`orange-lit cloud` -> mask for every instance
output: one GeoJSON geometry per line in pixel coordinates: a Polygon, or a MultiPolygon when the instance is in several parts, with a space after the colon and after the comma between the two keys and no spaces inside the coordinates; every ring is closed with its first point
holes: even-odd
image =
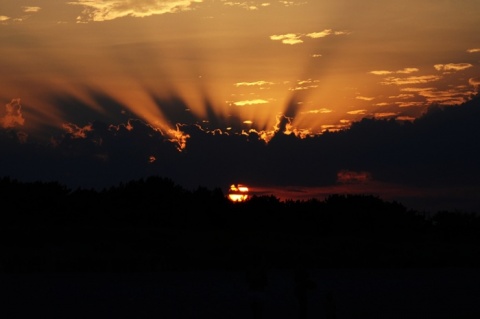
{"type": "Polygon", "coordinates": [[[270,39],[274,41],[280,41],[284,44],[294,45],[295,44],[299,44],[305,42],[301,39],[304,37],[315,39],[322,38],[332,35],[346,35],[350,32],[342,31],[334,31],[331,29],[326,29],[322,31],[308,33],[304,34],[300,33],[290,33],[275,35],[270,35],[270,39]]]}
{"type": "Polygon", "coordinates": [[[459,71],[467,69],[473,67],[473,65],[469,63],[450,63],[446,64],[438,64],[434,65],[434,68],[439,71],[459,71]]]}
{"type": "Polygon", "coordinates": [[[271,85],[275,84],[273,82],[265,81],[256,81],[254,82],[243,82],[235,83],[235,86],[239,87],[244,86],[248,87],[251,86],[260,86],[271,85]]]}
{"type": "Polygon", "coordinates": [[[379,113],[374,113],[374,117],[379,119],[383,118],[394,117],[399,114],[395,112],[377,112],[379,113]]]}
{"type": "Polygon", "coordinates": [[[375,98],[373,97],[359,96],[354,97],[359,100],[370,101],[374,100],[375,98]]]}
{"type": "Polygon", "coordinates": [[[146,17],[154,15],[158,15],[186,10],[190,10],[194,4],[204,2],[201,0],[193,0],[189,1],[181,0],[165,0],[161,1],[155,0],[138,0],[134,1],[124,0],[106,0],[99,2],[100,1],[82,0],[68,2],[72,5],[79,5],[84,7],[84,10],[81,15],[77,18],[78,22],[101,21],[107,21],[128,16],[137,17],[146,17]]]}
{"type": "Polygon", "coordinates": [[[257,99],[253,100],[247,100],[239,101],[232,103],[238,106],[252,105],[263,104],[267,104],[268,102],[268,101],[261,99],[257,99]]]}
{"type": "Polygon", "coordinates": [[[480,52],[480,48],[471,48],[473,49],[468,49],[467,52],[471,53],[475,53],[480,52]]]}
{"type": "Polygon", "coordinates": [[[312,110],[306,111],[301,113],[308,114],[323,114],[330,113],[333,111],[330,109],[326,108],[323,108],[319,109],[312,110]]]}
{"type": "Polygon", "coordinates": [[[354,115],[359,115],[366,114],[367,110],[363,109],[358,110],[348,111],[347,114],[354,115]]]}
{"type": "Polygon", "coordinates": [[[423,76],[413,76],[404,78],[396,77],[388,77],[384,79],[385,80],[380,83],[387,85],[399,85],[418,84],[422,84],[426,83],[433,82],[440,80],[441,78],[440,76],[432,75],[425,75],[423,76]]]}
{"type": "Polygon", "coordinates": [[[0,123],[2,128],[12,128],[18,126],[24,126],[25,120],[22,114],[22,109],[21,102],[19,98],[11,100],[11,102],[5,105],[5,112],[0,112],[0,123]]]}
{"type": "Polygon", "coordinates": [[[480,86],[480,77],[475,77],[477,78],[470,78],[469,80],[469,84],[473,86],[478,87],[480,86]]]}
{"type": "Polygon", "coordinates": [[[62,126],[64,130],[68,133],[74,138],[86,138],[88,132],[92,132],[93,128],[91,124],[89,124],[83,127],[80,127],[75,124],[71,123],[64,123],[62,126]]]}
{"type": "Polygon", "coordinates": [[[419,70],[418,68],[405,68],[403,69],[394,71],[384,70],[376,70],[368,72],[371,74],[378,75],[382,75],[395,74],[393,73],[400,74],[408,74],[416,72],[420,71],[419,70]]]}

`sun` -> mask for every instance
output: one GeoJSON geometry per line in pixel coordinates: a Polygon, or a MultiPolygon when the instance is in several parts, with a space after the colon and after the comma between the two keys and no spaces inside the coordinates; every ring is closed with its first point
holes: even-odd
{"type": "Polygon", "coordinates": [[[249,199],[249,189],[247,186],[240,184],[232,184],[229,189],[228,194],[228,199],[234,202],[243,202],[249,199]]]}

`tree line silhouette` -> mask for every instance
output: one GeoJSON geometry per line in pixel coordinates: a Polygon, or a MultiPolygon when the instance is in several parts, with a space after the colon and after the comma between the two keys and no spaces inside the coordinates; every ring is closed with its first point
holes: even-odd
{"type": "Polygon", "coordinates": [[[1,245],[0,272],[77,271],[154,271],[196,269],[246,269],[250,256],[261,254],[272,268],[294,268],[300,263],[306,267],[473,267],[480,266],[480,218],[476,212],[440,211],[433,213],[412,210],[397,202],[389,202],[372,195],[347,195],[334,194],[323,200],[314,199],[281,201],[274,196],[253,196],[246,202],[231,202],[220,188],[211,190],[201,186],[190,192],[167,178],[154,176],[119,184],[100,191],[80,188],[72,190],[57,182],[22,182],[6,177],[0,180],[0,196],[2,207],[0,218],[1,245]]]}

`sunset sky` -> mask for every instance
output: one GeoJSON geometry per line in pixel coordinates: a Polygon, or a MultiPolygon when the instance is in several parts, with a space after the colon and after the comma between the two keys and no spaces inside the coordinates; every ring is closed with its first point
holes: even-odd
{"type": "MultiPolygon", "coordinates": [[[[471,182],[478,172],[472,172],[467,183],[458,177],[460,168],[472,168],[457,160],[447,161],[425,150],[417,157],[418,147],[404,152],[420,161],[435,159],[438,172],[423,176],[422,182],[387,173],[387,161],[393,168],[424,172],[427,165],[412,168],[418,161],[400,161],[394,165],[391,159],[381,162],[343,158],[340,154],[353,154],[354,142],[339,142],[333,146],[325,141],[306,147],[302,139],[349,128],[351,124],[364,119],[393,119],[412,123],[434,105],[447,105],[454,108],[470,100],[478,91],[480,84],[480,0],[253,1],[187,0],[69,0],[0,0],[0,128],[2,132],[2,155],[0,174],[25,179],[58,179],[74,186],[97,187],[150,174],[165,175],[187,186],[228,187],[231,182],[240,182],[267,192],[265,187],[280,195],[277,187],[310,197],[310,189],[322,188],[318,193],[324,194],[351,186],[357,191],[390,192],[389,198],[408,193],[403,199],[427,194],[433,200],[455,193],[455,205],[474,202],[480,191],[479,183],[471,182]],[[452,191],[450,179],[433,183],[429,176],[441,176],[451,165],[455,165],[456,186],[452,191]],[[267,151],[261,142],[270,143],[279,130],[292,140],[279,140],[267,151]],[[311,163],[315,157],[330,157],[333,151],[340,161],[311,163]]],[[[376,148],[368,154],[386,154],[384,141],[371,141],[376,148]]],[[[424,140],[435,139],[427,130],[416,129],[424,140]]],[[[478,157],[480,149],[474,144],[464,148],[478,157]]],[[[445,128],[453,130],[457,125],[453,119],[445,128]]],[[[411,134],[400,145],[410,145],[411,134]]]]}

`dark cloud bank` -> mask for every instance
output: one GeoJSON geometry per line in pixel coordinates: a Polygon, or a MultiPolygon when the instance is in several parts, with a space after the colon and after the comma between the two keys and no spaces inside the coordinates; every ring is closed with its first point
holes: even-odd
{"type": "Polygon", "coordinates": [[[342,171],[365,172],[376,182],[387,183],[420,189],[449,189],[459,209],[471,209],[480,211],[480,206],[478,202],[480,173],[479,157],[480,153],[480,96],[476,95],[460,106],[431,106],[425,114],[413,122],[401,122],[393,120],[365,119],[354,123],[348,130],[327,133],[302,139],[278,130],[273,138],[267,143],[255,132],[246,135],[222,133],[218,130],[206,130],[195,124],[186,124],[178,127],[189,136],[185,149],[179,152],[177,144],[169,140],[168,136],[139,120],[130,120],[128,125],[111,126],[104,121],[92,122],[92,129],[85,131],[81,139],[73,133],[57,132],[48,144],[35,142],[30,137],[23,141],[20,129],[13,128],[0,130],[0,140],[2,152],[0,160],[0,175],[24,181],[57,181],[71,188],[92,188],[99,189],[154,175],[170,178],[181,186],[192,189],[199,187],[226,189],[231,183],[237,182],[249,185],[314,187],[338,185],[338,173],[342,171]]]}

